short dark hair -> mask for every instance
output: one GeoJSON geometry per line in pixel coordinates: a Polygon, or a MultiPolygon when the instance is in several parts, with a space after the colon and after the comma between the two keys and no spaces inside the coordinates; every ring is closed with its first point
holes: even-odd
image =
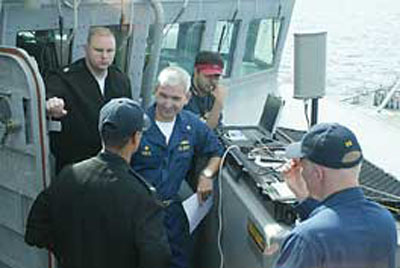
{"type": "MultiPolygon", "coordinates": [[[[100,135],[102,136],[102,141],[103,139],[104,146],[109,147],[116,147],[120,149],[121,149],[127,145],[129,140],[132,137],[127,137],[119,139],[120,140],[114,139],[107,137],[107,134],[102,133],[104,134],[100,135]]],[[[136,134],[137,130],[136,132],[132,133],[132,135],[136,134]]]]}
{"type": "Polygon", "coordinates": [[[218,52],[208,51],[200,51],[196,56],[195,61],[195,65],[200,64],[214,64],[219,65],[223,70],[224,66],[224,62],[221,56],[218,52]]]}

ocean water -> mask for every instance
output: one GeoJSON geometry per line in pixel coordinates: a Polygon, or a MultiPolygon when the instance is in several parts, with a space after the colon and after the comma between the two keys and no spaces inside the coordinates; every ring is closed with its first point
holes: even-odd
{"type": "Polygon", "coordinates": [[[342,100],[346,97],[392,85],[400,76],[400,1],[394,0],[297,0],[293,12],[292,19],[283,54],[278,77],[279,91],[286,102],[279,125],[292,128],[306,130],[308,126],[305,117],[303,101],[293,99],[293,76],[294,33],[327,31],[327,39],[326,97],[319,99],[318,122],[338,122],[347,126],[355,132],[361,144],[365,157],[376,165],[400,179],[400,167],[398,163],[398,156],[400,152],[400,111],[395,112],[387,110],[377,113],[375,108],[371,105],[367,107],[353,104],[342,100]]]}
{"type": "Polygon", "coordinates": [[[293,46],[294,42],[293,33],[327,31],[327,58],[326,95],[344,96],[354,94],[363,90],[372,90],[389,85],[395,81],[400,74],[400,1],[394,0],[296,0],[290,28],[281,61],[279,80],[281,85],[293,84],[293,46]]]}

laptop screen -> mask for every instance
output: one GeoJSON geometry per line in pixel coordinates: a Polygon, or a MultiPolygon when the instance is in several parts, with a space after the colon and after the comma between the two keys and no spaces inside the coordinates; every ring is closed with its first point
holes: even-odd
{"type": "Polygon", "coordinates": [[[284,102],[282,98],[269,94],[268,94],[265,102],[263,111],[261,117],[259,121],[259,126],[272,134],[274,134],[281,110],[283,106],[284,102]]]}

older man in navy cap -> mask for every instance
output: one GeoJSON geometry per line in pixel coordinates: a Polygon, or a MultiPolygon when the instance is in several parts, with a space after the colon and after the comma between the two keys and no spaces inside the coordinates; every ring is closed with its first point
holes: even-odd
{"type": "Polygon", "coordinates": [[[50,187],[41,192],[35,201],[29,215],[25,236],[25,240],[29,245],[47,248],[53,252],[61,268],[80,267],[111,267],[115,268],[136,267],[169,267],[170,253],[166,235],[164,231],[162,206],[158,203],[153,195],[154,189],[138,174],[130,168],[129,163],[132,155],[138,148],[143,130],[149,126],[150,122],[141,107],[131,99],[121,98],[111,100],[101,109],[98,127],[104,149],[95,157],[64,168],[56,179],[52,181],[50,187]]]}
{"type": "Polygon", "coordinates": [[[332,268],[394,268],[397,237],[394,219],[388,211],[376,203],[366,200],[358,182],[358,178],[363,157],[361,148],[354,134],[347,127],[334,123],[323,123],[315,126],[307,133],[299,143],[290,144],[287,148],[286,153],[287,157],[292,159],[283,172],[286,182],[298,198],[300,202],[297,207],[303,219],[284,240],[276,266],[280,268],[315,268],[319,267],[332,268]]]}

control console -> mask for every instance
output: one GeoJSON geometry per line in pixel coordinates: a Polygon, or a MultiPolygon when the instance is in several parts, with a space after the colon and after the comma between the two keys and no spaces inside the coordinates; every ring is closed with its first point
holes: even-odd
{"type": "Polygon", "coordinates": [[[291,205],[295,201],[295,197],[281,177],[280,169],[287,161],[284,156],[286,145],[284,142],[274,139],[269,132],[258,126],[227,126],[220,133],[220,137],[226,148],[231,147],[228,157],[226,166],[232,177],[238,180],[244,180],[249,187],[262,203],[269,207],[269,211],[277,221],[288,223],[292,223],[296,217],[291,205]]]}

